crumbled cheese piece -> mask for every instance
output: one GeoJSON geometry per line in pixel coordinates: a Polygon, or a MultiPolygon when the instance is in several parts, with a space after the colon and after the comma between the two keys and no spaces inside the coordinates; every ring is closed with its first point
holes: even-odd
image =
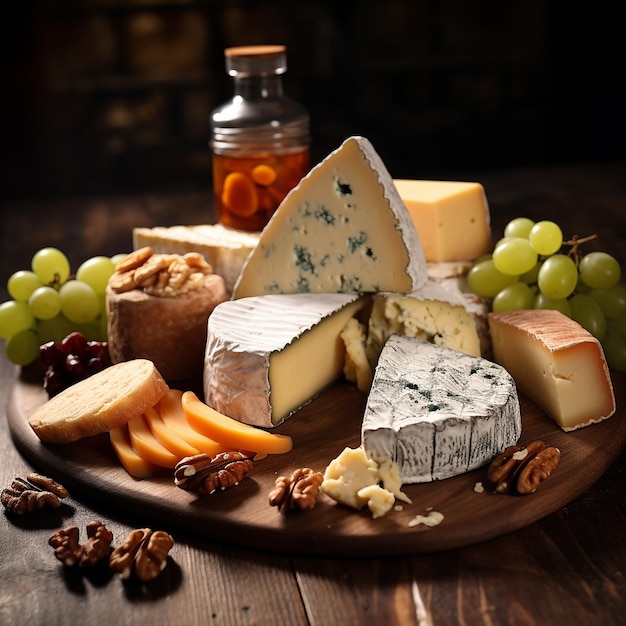
{"type": "Polygon", "coordinates": [[[411,527],[417,526],[421,524],[429,527],[433,527],[439,525],[443,521],[444,517],[442,513],[432,510],[425,515],[418,515],[407,523],[411,527]]]}

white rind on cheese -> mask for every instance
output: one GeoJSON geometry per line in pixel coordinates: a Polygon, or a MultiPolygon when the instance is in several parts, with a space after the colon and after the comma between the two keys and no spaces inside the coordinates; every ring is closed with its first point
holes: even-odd
{"type": "Polygon", "coordinates": [[[224,279],[229,295],[231,294],[235,283],[247,258],[258,242],[260,233],[243,231],[226,227],[220,224],[209,224],[188,226],[178,225],[167,227],[142,228],[138,227],[133,229],[133,246],[135,250],[149,245],[155,253],[176,254],[185,254],[189,252],[197,252],[203,255],[207,261],[212,267],[214,272],[224,279]]]}
{"type": "Polygon", "coordinates": [[[483,466],[508,446],[516,443],[521,433],[521,412],[514,379],[503,367],[482,358],[466,355],[410,337],[393,335],[387,341],[380,356],[365,410],[362,428],[362,444],[368,456],[374,460],[389,459],[398,465],[404,483],[421,483],[448,478],[483,466]]]}
{"type": "Polygon", "coordinates": [[[528,310],[489,314],[489,323],[492,335],[494,358],[510,372],[521,390],[548,414],[564,431],[570,431],[602,421],[614,414],[616,407],[610,373],[600,342],[579,324],[558,311],[548,310],[528,310]]]}
{"type": "Polygon", "coordinates": [[[427,269],[421,243],[406,207],[402,201],[385,166],[369,141],[362,137],[350,137],[337,149],[311,170],[285,198],[262,232],[259,243],[246,262],[234,290],[233,299],[275,293],[371,292],[382,291],[410,292],[425,283],[427,269]]]}
{"type": "Polygon", "coordinates": [[[269,427],[277,425],[335,381],[341,374],[345,358],[345,349],[339,334],[344,326],[366,303],[369,298],[351,294],[278,294],[227,301],[216,307],[209,319],[205,357],[204,378],[205,401],[215,409],[237,420],[257,426],[269,427]]]}

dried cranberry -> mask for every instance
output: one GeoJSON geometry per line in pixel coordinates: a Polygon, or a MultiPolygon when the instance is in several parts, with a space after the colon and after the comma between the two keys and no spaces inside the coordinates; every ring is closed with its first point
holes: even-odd
{"type": "Polygon", "coordinates": [[[87,341],[85,337],[82,333],[75,331],[66,336],[58,345],[59,349],[66,355],[72,354],[81,357],[85,354],[87,347],[87,341]]]}

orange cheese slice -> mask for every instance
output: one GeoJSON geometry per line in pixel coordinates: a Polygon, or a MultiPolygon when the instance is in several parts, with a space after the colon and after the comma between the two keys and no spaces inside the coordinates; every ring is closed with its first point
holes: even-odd
{"type": "Polygon", "coordinates": [[[223,445],[202,434],[190,426],[182,406],[182,398],[183,392],[176,389],[170,389],[157,405],[156,408],[166,426],[199,452],[204,453],[212,457],[221,452],[228,451],[223,445]]]}
{"type": "Polygon", "coordinates": [[[164,446],[154,435],[150,429],[148,423],[145,418],[142,416],[128,421],[128,429],[131,445],[144,460],[159,466],[170,468],[174,468],[180,457],[173,453],[164,446]]]}
{"type": "Polygon", "coordinates": [[[155,439],[171,452],[180,458],[187,456],[197,455],[199,450],[186,441],[166,424],[161,415],[155,408],[145,410],[144,417],[155,439]]]}
{"type": "Polygon", "coordinates": [[[195,393],[187,391],[182,394],[182,404],[187,420],[192,427],[203,434],[217,441],[229,449],[245,450],[260,453],[274,454],[288,452],[294,447],[291,437],[269,432],[241,422],[220,413],[199,400],[195,393]]]}
{"type": "Polygon", "coordinates": [[[144,479],[152,476],[156,469],[154,465],[143,458],[136,452],[132,446],[128,430],[128,426],[125,424],[109,431],[110,439],[112,446],[122,465],[130,475],[140,479],[144,479]]]}

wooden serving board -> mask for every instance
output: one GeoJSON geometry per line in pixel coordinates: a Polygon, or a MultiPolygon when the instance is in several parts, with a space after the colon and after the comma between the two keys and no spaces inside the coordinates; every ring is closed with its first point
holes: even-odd
{"type": "Polygon", "coordinates": [[[323,494],[313,510],[284,515],[268,505],[268,495],[277,476],[307,466],[320,471],[347,446],[356,447],[360,442],[360,424],[366,397],[346,382],[335,384],[275,430],[293,437],[294,447],[290,453],[266,458],[255,463],[254,469],[237,487],[200,498],[174,486],[171,470],[148,480],[134,480],[119,464],[106,434],[63,446],[43,445],[28,426],[27,417],[47,399],[41,386],[21,379],[16,382],[10,398],[7,415],[11,434],[18,449],[36,468],[67,486],[72,496],[96,498],[106,506],[153,519],[155,529],[160,522],[216,540],[279,553],[351,557],[378,557],[426,553],[467,546],[512,532],[553,513],[581,494],[604,473],[626,445],[625,374],[615,374],[613,378],[618,407],[617,414],[601,423],[566,434],[530,401],[521,396],[523,421],[522,444],[538,438],[561,449],[561,462],[555,473],[532,496],[495,495],[486,483],[486,468],[434,483],[405,486],[404,490],[413,502],[374,521],[367,509],[357,511],[338,505],[323,494]],[[408,526],[416,515],[426,514],[430,508],[445,515],[437,527],[408,526]],[[474,492],[474,485],[481,480],[487,488],[483,493],[474,492]]]}

